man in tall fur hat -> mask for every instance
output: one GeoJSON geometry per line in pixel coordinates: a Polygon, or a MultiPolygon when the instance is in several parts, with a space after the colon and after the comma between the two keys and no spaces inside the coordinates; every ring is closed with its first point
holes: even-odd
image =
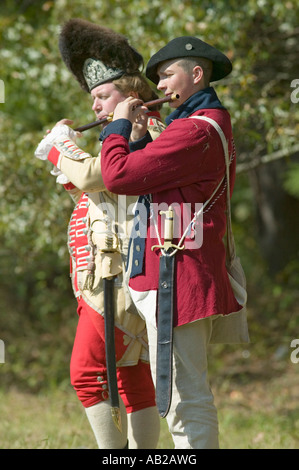
{"type": "MultiPolygon", "coordinates": [[[[78,325],[71,360],[71,381],[79,399],[83,405],[97,441],[99,448],[123,448],[127,446],[131,448],[156,448],[159,436],[159,418],[155,404],[155,394],[149,367],[147,337],[145,323],[137,314],[125,287],[124,276],[130,227],[130,221],[127,216],[129,207],[136,202],[136,197],[121,198],[106,190],[101,175],[100,158],[89,155],[76,145],[76,134],[68,125],[72,125],[72,120],[64,119],[59,121],[37,148],[36,156],[51,161],[54,165],[52,172],[64,186],[76,203],[69,225],[68,242],[72,267],[71,273],[74,292],[78,302],[78,325]],[[117,416],[110,411],[114,408],[107,370],[108,354],[116,356],[117,382],[119,397],[117,416]],[[115,351],[105,351],[107,344],[105,334],[106,318],[114,312],[115,351]],[[113,297],[109,306],[105,305],[105,285],[110,285],[113,297]]],[[[97,119],[101,119],[113,112],[116,105],[130,95],[145,101],[152,100],[156,96],[139,70],[143,63],[142,56],[130,46],[126,38],[108,29],[80,19],[73,19],[64,25],[60,34],[59,46],[63,60],[78,81],[82,89],[91,94],[93,101],[92,107],[97,119]]],[[[132,151],[145,145],[146,140],[155,139],[164,128],[158,111],[154,111],[148,120],[136,120],[130,138],[130,147],[132,151]],[[147,125],[147,138],[139,140],[140,133],[147,125]]]]}

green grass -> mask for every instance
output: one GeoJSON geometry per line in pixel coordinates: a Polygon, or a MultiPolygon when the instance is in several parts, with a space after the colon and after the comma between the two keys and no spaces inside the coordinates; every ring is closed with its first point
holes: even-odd
{"type": "Polygon", "coordinates": [[[275,367],[270,361],[260,362],[258,367],[254,364],[252,370],[238,376],[238,381],[234,380],[220,384],[221,377],[217,379],[215,399],[217,405],[220,430],[220,443],[222,448],[227,449],[299,449],[299,364],[292,364],[288,359],[281,363],[279,367],[275,367]]]}
{"type": "MultiPolygon", "coordinates": [[[[0,392],[0,449],[97,449],[96,443],[82,406],[72,390],[68,392],[58,390],[48,395],[42,394],[35,395],[31,394],[24,394],[14,389],[6,393],[0,392]]],[[[166,427],[161,437],[162,448],[171,448],[171,439],[166,427]]],[[[161,423],[163,429],[165,423],[161,423]]]]}
{"type": "MultiPolygon", "coordinates": [[[[267,378],[266,374],[255,375],[253,380],[249,380],[248,371],[245,378],[231,379],[226,375],[225,379],[219,375],[211,378],[218,411],[220,430],[220,445],[222,449],[299,449],[298,379],[299,365],[292,364],[284,370],[273,374],[271,379],[267,378]]],[[[77,449],[81,448],[96,449],[96,444],[84,411],[75,394],[71,388],[66,391],[57,390],[48,394],[27,394],[14,389],[0,392],[0,449],[77,449]]],[[[161,434],[158,449],[172,449],[173,445],[165,420],[161,420],[161,434]]]]}

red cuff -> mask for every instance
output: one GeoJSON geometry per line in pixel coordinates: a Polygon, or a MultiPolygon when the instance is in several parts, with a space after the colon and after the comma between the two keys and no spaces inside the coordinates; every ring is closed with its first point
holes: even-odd
{"type": "Polygon", "coordinates": [[[60,152],[55,148],[57,147],[52,147],[52,148],[49,153],[47,159],[55,165],[53,166],[57,166],[58,164],[58,159],[59,161],[60,152]]]}
{"type": "Polygon", "coordinates": [[[70,182],[68,183],[63,185],[66,190],[69,191],[77,187],[72,183],[70,182]]]}

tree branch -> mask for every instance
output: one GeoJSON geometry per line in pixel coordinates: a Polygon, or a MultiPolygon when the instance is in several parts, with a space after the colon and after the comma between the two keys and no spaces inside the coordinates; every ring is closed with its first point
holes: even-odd
{"type": "Polygon", "coordinates": [[[266,164],[279,159],[282,158],[287,157],[296,153],[299,152],[299,144],[295,145],[291,148],[292,149],[288,148],[284,149],[274,152],[271,154],[266,155],[252,159],[251,161],[237,164],[236,171],[237,174],[243,173],[253,169],[263,164],[266,164]]]}

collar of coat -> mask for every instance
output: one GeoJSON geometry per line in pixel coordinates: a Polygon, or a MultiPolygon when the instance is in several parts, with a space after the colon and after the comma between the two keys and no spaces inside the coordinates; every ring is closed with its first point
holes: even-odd
{"type": "Polygon", "coordinates": [[[180,106],[171,113],[165,120],[168,126],[173,120],[181,118],[185,118],[189,116],[199,109],[214,109],[216,108],[225,109],[218,98],[214,88],[208,87],[191,96],[180,106]]]}

